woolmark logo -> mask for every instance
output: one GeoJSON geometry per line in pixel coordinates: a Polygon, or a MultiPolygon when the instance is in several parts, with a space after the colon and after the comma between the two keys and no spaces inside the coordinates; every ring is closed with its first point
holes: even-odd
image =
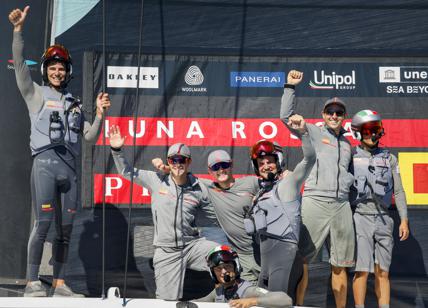
{"type": "Polygon", "coordinates": [[[316,69],[314,72],[314,78],[309,82],[310,88],[318,90],[330,90],[334,89],[341,90],[354,90],[356,85],[356,75],[353,69],[350,75],[342,75],[338,74],[334,71],[328,75],[323,69],[319,73],[316,69]]]}
{"type": "Polygon", "coordinates": [[[138,82],[139,88],[159,88],[159,71],[158,67],[140,67],[139,74],[138,73],[138,68],[133,66],[108,66],[107,71],[107,87],[114,88],[136,88],[138,82]],[[140,77],[139,84],[138,81],[139,75],[140,77]]]}
{"type": "Polygon", "coordinates": [[[195,87],[201,85],[204,81],[204,76],[202,72],[198,66],[194,65],[193,65],[188,68],[188,69],[184,77],[186,84],[190,86],[188,87],[183,87],[182,86],[181,91],[186,92],[207,92],[207,88],[205,87],[195,87]]]}
{"type": "Polygon", "coordinates": [[[204,80],[204,76],[198,66],[190,66],[187,71],[185,77],[185,82],[189,85],[193,86],[197,86],[202,84],[204,80]]]}
{"type": "Polygon", "coordinates": [[[283,87],[285,79],[285,72],[230,72],[230,86],[233,87],[283,87]]]}

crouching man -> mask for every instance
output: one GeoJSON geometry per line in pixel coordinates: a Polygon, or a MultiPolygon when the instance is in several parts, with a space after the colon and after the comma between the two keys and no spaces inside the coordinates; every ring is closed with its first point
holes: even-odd
{"type": "Polygon", "coordinates": [[[196,300],[202,302],[212,302],[229,303],[230,307],[245,308],[256,306],[263,307],[292,307],[292,299],[283,291],[271,292],[262,288],[253,286],[251,283],[240,278],[240,274],[242,270],[239,260],[238,254],[229,247],[225,245],[220,245],[211,250],[207,256],[207,263],[210,269],[211,276],[216,285],[215,289],[211,293],[204,297],[196,300]]]}

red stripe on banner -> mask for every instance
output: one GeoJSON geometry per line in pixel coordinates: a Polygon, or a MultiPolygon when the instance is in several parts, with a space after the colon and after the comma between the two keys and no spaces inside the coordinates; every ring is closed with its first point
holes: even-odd
{"type": "MultiPolygon", "coordinates": [[[[130,189],[131,185],[130,181],[118,174],[106,174],[106,187],[105,191],[106,195],[105,200],[106,203],[115,204],[130,204],[130,189]]],[[[150,204],[151,200],[150,195],[147,189],[141,186],[134,183],[133,186],[133,205],[146,204],[150,204]]],[[[101,204],[103,201],[102,195],[103,175],[101,174],[94,174],[94,204],[101,204]]],[[[212,178],[207,174],[199,174],[198,177],[205,178],[212,178]]],[[[234,175],[235,179],[247,175],[234,175]]]]}
{"type": "Polygon", "coordinates": [[[414,193],[420,193],[427,194],[428,192],[428,163],[420,163],[422,164],[415,163],[417,164],[413,164],[413,177],[414,189],[414,193]]]}
{"type": "MultiPolygon", "coordinates": [[[[298,139],[291,135],[280,119],[252,119],[246,118],[242,119],[222,118],[157,118],[139,117],[137,121],[136,145],[164,146],[180,142],[192,146],[250,146],[260,139],[273,139],[282,145],[294,147],[301,145],[298,139]]],[[[398,148],[428,147],[428,130],[423,128],[428,127],[428,119],[385,119],[383,123],[386,135],[380,140],[383,146],[398,148]]],[[[125,145],[133,145],[133,117],[107,117],[105,126],[118,125],[123,136],[126,136],[125,145]]],[[[350,132],[350,119],[344,122],[344,128],[349,132],[345,134],[355,146],[359,142],[353,138],[350,132]]],[[[307,123],[322,123],[322,119],[307,119],[307,123]]],[[[101,135],[96,145],[102,145],[102,137],[101,135]]]]}

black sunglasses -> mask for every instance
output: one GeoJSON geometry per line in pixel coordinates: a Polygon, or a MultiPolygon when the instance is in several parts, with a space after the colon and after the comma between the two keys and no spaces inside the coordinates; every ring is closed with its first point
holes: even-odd
{"type": "Polygon", "coordinates": [[[167,159],[169,164],[173,165],[178,164],[185,164],[188,160],[188,158],[183,156],[171,156],[173,157],[168,157],[168,159],[167,159]]]}
{"type": "Polygon", "coordinates": [[[210,169],[214,171],[218,171],[220,168],[223,169],[227,169],[231,167],[231,162],[220,162],[218,163],[217,163],[211,166],[210,169]]]}
{"type": "Polygon", "coordinates": [[[334,113],[339,117],[343,117],[345,115],[345,111],[343,109],[331,108],[327,108],[325,111],[326,114],[333,117],[334,113]]]}

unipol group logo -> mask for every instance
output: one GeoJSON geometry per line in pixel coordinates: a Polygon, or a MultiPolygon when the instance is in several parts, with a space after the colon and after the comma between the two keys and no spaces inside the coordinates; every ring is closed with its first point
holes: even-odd
{"type": "Polygon", "coordinates": [[[320,90],[334,90],[332,89],[341,90],[354,90],[356,86],[356,75],[353,69],[350,74],[345,75],[339,74],[334,71],[327,73],[323,70],[320,71],[316,70],[314,72],[313,80],[310,80],[309,84],[311,89],[320,90]]]}
{"type": "Polygon", "coordinates": [[[204,81],[204,76],[202,72],[198,66],[194,65],[193,65],[188,68],[188,69],[184,77],[184,79],[185,83],[190,87],[182,87],[181,91],[186,92],[207,92],[207,88],[205,87],[196,87],[202,85],[204,81]]]}

